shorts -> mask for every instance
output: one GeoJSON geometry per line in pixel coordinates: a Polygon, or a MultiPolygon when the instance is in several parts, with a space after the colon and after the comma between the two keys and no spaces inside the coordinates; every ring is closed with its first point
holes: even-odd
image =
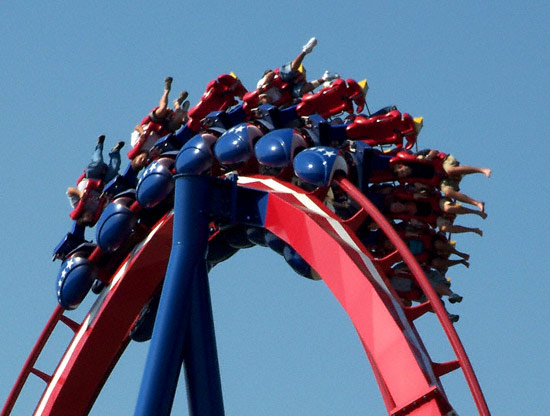
{"type": "Polygon", "coordinates": [[[305,84],[305,82],[293,82],[298,78],[299,72],[290,70],[290,62],[280,67],[279,71],[279,75],[282,80],[290,84],[291,84],[291,93],[294,98],[300,98],[302,95],[301,91],[305,84]]]}
{"type": "Polygon", "coordinates": [[[279,71],[279,75],[282,80],[286,82],[291,82],[297,77],[298,73],[297,71],[292,71],[291,68],[291,63],[288,63],[280,67],[279,71]]]}
{"type": "MultiPolygon", "coordinates": [[[[449,187],[454,190],[458,192],[460,189],[459,184],[462,179],[462,175],[458,176],[451,177],[446,178],[441,181],[440,188],[443,192],[445,188],[449,187]]],[[[452,154],[448,154],[443,161],[442,166],[445,172],[451,167],[456,167],[460,165],[460,164],[452,154]]]]}
{"type": "Polygon", "coordinates": [[[459,183],[461,178],[457,179],[446,178],[441,180],[440,185],[440,190],[444,192],[445,194],[445,188],[450,188],[457,192],[460,191],[459,183]]]}
{"type": "Polygon", "coordinates": [[[449,168],[452,167],[456,167],[460,165],[460,163],[456,160],[454,156],[450,154],[448,154],[443,161],[443,168],[445,171],[449,168]]]}
{"type": "Polygon", "coordinates": [[[390,282],[396,291],[401,292],[410,292],[413,288],[413,282],[410,278],[406,278],[397,276],[391,276],[390,278],[390,282]]]}
{"type": "Polygon", "coordinates": [[[428,272],[426,272],[426,276],[431,284],[434,286],[441,285],[445,285],[449,287],[450,287],[450,283],[442,273],[436,270],[433,270],[433,269],[428,272]]]}

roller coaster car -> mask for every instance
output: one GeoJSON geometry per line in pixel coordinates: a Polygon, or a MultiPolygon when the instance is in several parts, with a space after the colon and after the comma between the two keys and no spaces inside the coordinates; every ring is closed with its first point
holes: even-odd
{"type": "Polygon", "coordinates": [[[252,114],[253,110],[254,109],[258,108],[260,105],[260,97],[259,99],[260,94],[258,90],[254,90],[254,91],[247,92],[243,97],[243,108],[246,113],[250,115],[252,114]]]}
{"type": "Polygon", "coordinates": [[[197,104],[188,113],[189,119],[187,124],[194,132],[198,132],[201,127],[202,119],[212,112],[225,110],[231,106],[237,104],[235,97],[242,99],[247,92],[239,79],[234,74],[223,74],[208,84],[205,92],[197,104]]]}
{"type": "Polygon", "coordinates": [[[248,161],[254,157],[254,146],[258,140],[263,134],[260,128],[250,123],[242,123],[228,130],[218,138],[213,147],[213,152],[218,161],[222,164],[228,166],[237,164],[248,161]]]}
{"type": "Polygon", "coordinates": [[[276,129],[291,127],[297,127],[301,126],[301,122],[300,118],[296,112],[296,105],[284,108],[280,108],[270,104],[263,104],[255,108],[255,113],[253,119],[254,123],[262,126],[262,129],[267,132],[276,129]]]}
{"type": "Polygon", "coordinates": [[[129,164],[123,175],[118,175],[109,182],[105,186],[102,193],[110,199],[123,193],[135,189],[138,183],[137,174],[132,168],[129,164]]]}
{"type": "Polygon", "coordinates": [[[178,152],[181,147],[181,145],[177,139],[175,133],[171,133],[158,139],[154,144],[153,149],[152,147],[151,152],[154,156],[167,155],[174,155],[178,152]]]}
{"type": "Polygon", "coordinates": [[[69,310],[77,308],[90,290],[97,278],[98,270],[96,265],[87,258],[96,247],[91,244],[83,244],[68,254],[59,271],[57,278],[57,295],[58,301],[62,308],[69,310]]]}
{"type": "Polygon", "coordinates": [[[361,112],[365,105],[365,89],[358,83],[352,79],[338,79],[329,86],[322,89],[316,93],[303,95],[301,102],[297,106],[298,115],[303,116],[311,115],[316,113],[325,118],[344,112],[351,114],[355,113],[353,103],[357,104],[357,112],[361,112]]]}
{"type": "Polygon", "coordinates": [[[351,167],[352,177],[356,177],[358,188],[365,191],[369,183],[376,183],[392,181],[395,179],[390,167],[390,160],[395,156],[380,152],[362,141],[350,142],[350,148],[345,153],[347,157],[347,164],[351,167]]]}
{"type": "Polygon", "coordinates": [[[84,233],[83,228],[78,227],[75,223],[73,230],[65,235],[60,242],[54,249],[53,252],[52,261],[59,260],[63,261],[67,258],[73,253],[78,250],[84,250],[90,247],[95,247],[95,245],[91,243],[84,239],[84,233]]]}
{"type": "Polygon", "coordinates": [[[372,146],[388,144],[392,144],[400,148],[403,147],[403,138],[407,143],[404,149],[411,149],[416,142],[417,136],[423,124],[423,117],[412,118],[410,114],[406,113],[401,113],[398,109],[393,109],[386,113],[369,117],[362,115],[358,115],[352,123],[346,127],[346,131],[347,135],[350,139],[361,140],[372,146]]]}
{"type": "Polygon", "coordinates": [[[254,146],[255,155],[258,161],[263,165],[274,168],[283,168],[290,165],[295,155],[300,151],[308,147],[308,143],[298,130],[287,128],[274,130],[261,137],[254,146]]]}
{"type": "Polygon", "coordinates": [[[314,114],[308,117],[308,125],[309,127],[308,132],[314,143],[316,145],[335,147],[340,147],[345,143],[347,138],[346,131],[346,125],[342,124],[337,124],[335,125],[331,124],[326,120],[317,114],[314,114]]]}

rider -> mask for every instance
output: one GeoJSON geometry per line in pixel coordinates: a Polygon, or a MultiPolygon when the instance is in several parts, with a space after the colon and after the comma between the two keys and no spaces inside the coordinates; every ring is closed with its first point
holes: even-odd
{"type": "Polygon", "coordinates": [[[394,177],[401,182],[415,182],[422,183],[439,187],[445,196],[456,200],[476,206],[480,212],[484,212],[485,207],[485,203],[474,199],[461,192],[459,188],[459,182],[465,174],[482,173],[489,178],[491,174],[491,170],[487,168],[480,168],[469,166],[461,166],[453,155],[442,153],[435,150],[427,150],[412,154],[405,152],[398,152],[395,158],[389,161],[394,177]]]}
{"type": "Polygon", "coordinates": [[[187,91],[182,91],[177,99],[173,103],[174,108],[173,110],[168,107],[168,97],[170,92],[173,79],[172,77],[166,77],[164,83],[164,91],[158,105],[135,127],[131,137],[131,141],[132,149],[128,152],[128,157],[133,160],[138,155],[146,152],[148,153],[159,138],[176,131],[187,121],[187,113],[189,106],[189,102],[185,101],[188,95],[187,91]]]}
{"type": "Polygon", "coordinates": [[[312,91],[326,81],[331,81],[340,77],[336,74],[330,74],[327,70],[321,78],[310,82],[306,81],[306,72],[302,65],[305,56],[310,53],[317,44],[317,39],[313,37],[302,47],[302,51],[290,62],[274,70],[270,69],[264,72],[264,76],[257,82],[257,91],[259,98],[261,104],[284,105],[291,104],[296,99],[307,93],[312,91]]]}
{"type": "Polygon", "coordinates": [[[76,187],[68,187],[67,194],[73,210],[70,215],[79,225],[92,226],[97,220],[102,212],[105,201],[102,195],[103,186],[115,177],[118,173],[121,164],[120,149],[124,146],[124,142],[120,141],[113,147],[109,153],[110,160],[108,164],[104,163],[102,155],[105,136],[101,134],[98,138],[94,153],[90,162],[82,175],[78,178],[76,187]]]}

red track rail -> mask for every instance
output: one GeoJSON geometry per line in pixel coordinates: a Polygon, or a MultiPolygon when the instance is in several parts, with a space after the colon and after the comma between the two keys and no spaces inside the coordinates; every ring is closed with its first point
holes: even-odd
{"type": "MultiPolygon", "coordinates": [[[[462,370],[473,397],[475,404],[481,416],[491,415],[478,381],[468,357],[455,329],[450,321],[446,312],[438,297],[418,263],[406,245],[401,239],[393,228],[385,218],[378,210],[351,182],[346,179],[341,179],[337,181],[344,191],[361,206],[383,231],[400,254],[403,260],[407,265],[413,274],[417,282],[427,297],[431,307],[436,314],[442,326],[457,357],[457,363],[462,370]]],[[[452,369],[453,363],[448,363],[444,366],[452,369]]],[[[440,370],[444,371],[447,369],[443,368],[440,370]]]]}
{"type": "Polygon", "coordinates": [[[63,309],[58,305],[55,309],[38,339],[23,367],[7,399],[0,415],[1,416],[6,416],[10,414],[21,391],[26,381],[33,370],[36,362],[41,352],[63,313],[63,309]]]}
{"type": "MultiPolygon", "coordinates": [[[[356,328],[371,364],[389,414],[394,415],[443,415],[451,410],[438,377],[461,367],[480,414],[486,416],[489,412],[479,385],[463,347],[438,298],[415,259],[391,226],[363,194],[344,178],[337,182],[363,209],[348,222],[335,217],[314,195],[308,195],[302,190],[272,178],[240,178],[241,185],[270,191],[266,228],[291,245],[320,275],[347,312],[356,328]],[[391,257],[392,262],[403,258],[430,301],[415,308],[404,308],[387,286],[383,266],[389,263],[388,259],[373,259],[354,235],[353,229],[368,215],[376,221],[397,250],[391,257]],[[412,322],[430,308],[435,311],[456,354],[457,360],[439,364],[432,362],[412,322]]],[[[127,345],[129,331],[138,313],[162,281],[171,243],[171,215],[167,214],[153,230],[142,245],[136,248],[122,264],[106,291],[102,293],[81,325],[65,322],[75,330],[76,334],[53,375],[45,375],[32,367],[57,322],[64,319],[61,308],[57,307],[24,366],[0,416],[9,414],[30,372],[44,377],[48,385],[35,414],[46,415],[62,414],[67,408],[76,414],[87,414],[111,370],[127,345]],[[86,383],[82,383],[84,372],[86,383]]]]}

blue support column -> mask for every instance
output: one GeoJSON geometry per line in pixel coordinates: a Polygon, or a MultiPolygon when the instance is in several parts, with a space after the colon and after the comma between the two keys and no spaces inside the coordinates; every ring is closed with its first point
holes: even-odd
{"type": "Polygon", "coordinates": [[[224,412],[221,383],[217,353],[209,284],[206,267],[196,269],[193,294],[191,301],[191,323],[188,329],[185,356],[184,360],[190,415],[199,416],[203,415],[216,416],[223,416],[224,412]]]}
{"type": "MultiPolygon", "coordinates": [[[[204,301],[197,301],[206,295],[202,291],[207,280],[205,260],[208,236],[208,217],[206,211],[210,183],[206,177],[195,175],[180,175],[176,177],[174,211],[173,243],[150,347],[138,399],[135,415],[144,416],[166,416],[170,414],[185,351],[190,349],[196,341],[189,340],[187,336],[213,331],[213,326],[210,328],[190,330],[191,326],[203,324],[203,318],[191,319],[191,310],[198,311],[199,315],[204,312],[205,306],[204,301]],[[192,307],[193,302],[199,302],[200,308],[192,307]],[[202,277],[197,283],[197,277],[202,277]]],[[[221,388],[215,387],[213,395],[222,403],[221,388]]],[[[216,355],[215,344],[206,347],[216,355]]],[[[190,367],[205,368],[202,364],[196,363],[190,367]]],[[[189,398],[190,408],[194,401],[202,399],[189,398]]],[[[211,319],[205,319],[205,325],[212,324],[211,319]]],[[[222,413],[212,413],[212,415],[223,415],[223,403],[221,405],[222,413]]],[[[207,395],[205,399],[211,400],[214,398],[207,395]]],[[[199,346],[206,341],[199,341],[199,346]]],[[[188,373],[188,378],[194,376],[188,373]]],[[[204,408],[203,404],[197,407],[204,408]]],[[[215,361],[217,366],[217,355],[215,361]]]]}

